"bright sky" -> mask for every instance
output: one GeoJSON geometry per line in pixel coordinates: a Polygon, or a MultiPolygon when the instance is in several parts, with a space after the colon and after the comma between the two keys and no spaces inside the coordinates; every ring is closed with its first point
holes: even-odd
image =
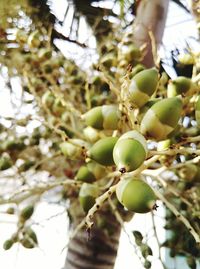
{"type": "MultiPolygon", "coordinates": [[[[68,224],[65,215],[61,214],[55,218],[52,218],[47,221],[43,221],[40,225],[35,225],[34,228],[37,232],[40,248],[33,250],[28,250],[16,245],[10,251],[3,251],[1,246],[5,240],[9,238],[10,234],[15,231],[16,219],[11,216],[0,214],[0,229],[1,233],[0,240],[0,264],[2,269],[33,269],[38,268],[59,269],[63,266],[66,253],[65,251],[61,252],[67,241],[68,235],[68,224]]],[[[167,26],[164,37],[164,44],[168,47],[173,47],[182,42],[186,36],[196,36],[195,25],[190,16],[183,11],[177,9],[175,5],[171,3],[169,15],[167,22],[167,26]]],[[[130,244],[126,234],[122,233],[119,251],[116,264],[115,269],[143,269],[136,256],[133,248],[130,244]]],[[[141,230],[144,233],[151,233],[151,219],[150,214],[141,215],[137,214],[132,222],[126,225],[126,228],[129,233],[135,229],[141,230]]],[[[63,209],[62,207],[54,205],[49,205],[44,202],[39,205],[33,217],[34,222],[47,219],[59,212],[62,213],[63,209]]],[[[9,95],[4,88],[3,82],[0,79],[0,115],[6,116],[10,116],[12,108],[9,99],[9,95]]],[[[65,0],[51,0],[52,4],[57,16],[61,19],[63,19],[66,2],[65,0]]],[[[161,217],[157,217],[160,239],[164,241],[165,235],[165,231],[161,228],[164,224],[161,217]]],[[[84,20],[82,20],[80,32],[82,34],[79,41],[84,42],[85,35],[86,27],[84,20]]],[[[154,258],[152,269],[161,269],[160,263],[154,258]]],[[[67,43],[59,41],[58,46],[64,52],[67,43]]],[[[158,253],[156,249],[155,242],[151,240],[150,241],[156,254],[158,253]]],[[[71,46],[71,51],[77,52],[77,46],[71,46]]],[[[157,214],[163,215],[161,207],[157,214]]],[[[93,46],[95,40],[91,38],[91,45],[93,46]]],[[[180,269],[184,269],[182,265],[180,269]]]]}

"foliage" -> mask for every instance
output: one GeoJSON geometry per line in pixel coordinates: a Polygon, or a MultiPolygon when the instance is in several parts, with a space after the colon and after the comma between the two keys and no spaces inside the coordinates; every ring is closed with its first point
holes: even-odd
{"type": "MultiPolygon", "coordinates": [[[[0,152],[1,182],[7,182],[9,178],[13,178],[11,190],[1,189],[0,204],[8,204],[7,213],[19,216],[16,231],[3,245],[6,250],[11,248],[17,241],[27,248],[32,248],[38,245],[37,237],[31,227],[31,217],[38,202],[52,189],[58,201],[64,203],[72,222],[77,224],[74,234],[81,228],[92,229],[93,221],[108,233],[112,233],[102,220],[101,215],[104,210],[113,211],[113,204],[117,209],[116,218],[122,224],[129,216],[129,212],[121,206],[127,204],[132,208],[138,207],[141,212],[151,212],[153,216],[157,207],[154,200],[154,193],[167,209],[167,221],[165,229],[172,231],[172,235],[160,248],[164,246],[171,248],[171,256],[185,255],[191,268],[195,268],[196,261],[200,256],[199,248],[200,220],[199,210],[200,206],[199,190],[200,180],[200,109],[197,101],[200,89],[199,74],[199,55],[190,54],[190,65],[192,58],[193,68],[193,76],[185,82],[185,78],[171,81],[165,73],[159,73],[159,66],[155,69],[146,69],[141,63],[145,51],[144,47],[138,48],[134,45],[131,29],[124,30],[118,25],[113,25],[113,31],[108,35],[103,37],[97,45],[99,57],[98,63],[92,63],[90,70],[83,70],[73,61],[65,58],[51,43],[52,28],[31,19],[32,8],[24,10],[17,6],[11,14],[1,18],[0,41],[1,50],[0,54],[1,72],[7,84],[13,104],[14,117],[1,117],[0,152]],[[145,184],[145,199],[137,199],[137,207],[129,192],[131,186],[136,182],[135,177],[142,189],[145,184]],[[14,83],[21,84],[17,91],[14,83]],[[140,184],[141,179],[147,183],[140,184]],[[115,195],[116,188],[119,195],[115,195]]],[[[141,234],[134,230],[135,245],[141,250],[143,266],[150,269],[151,264],[148,259],[153,253],[141,234]]],[[[187,65],[187,54],[182,62],[187,65]]]]}

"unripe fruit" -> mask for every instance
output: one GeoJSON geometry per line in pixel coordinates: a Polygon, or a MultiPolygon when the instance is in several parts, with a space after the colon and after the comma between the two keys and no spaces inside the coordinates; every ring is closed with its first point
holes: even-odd
{"type": "Polygon", "coordinates": [[[4,250],[8,250],[13,246],[14,242],[13,240],[9,239],[5,241],[3,245],[4,250]]]}
{"type": "Polygon", "coordinates": [[[30,205],[28,206],[23,209],[22,210],[20,214],[20,219],[23,223],[24,222],[29,219],[30,219],[30,218],[32,215],[34,211],[34,206],[32,205],[30,205]]]}
{"type": "Polygon", "coordinates": [[[138,213],[146,213],[152,210],[155,204],[156,198],[156,197],[153,190],[152,189],[148,184],[141,180],[136,178],[130,178],[128,179],[124,179],[120,181],[117,185],[116,192],[117,197],[120,203],[129,210],[138,213]]]}
{"type": "Polygon", "coordinates": [[[200,128],[200,95],[199,95],[196,103],[195,110],[195,116],[198,128],[199,126],[200,128]]]}
{"type": "Polygon", "coordinates": [[[118,168],[122,173],[132,171],[137,169],[144,161],[146,157],[147,153],[147,147],[145,138],[138,132],[136,131],[129,131],[121,136],[115,145],[113,151],[113,157],[114,161],[118,168]]]}
{"type": "Polygon", "coordinates": [[[33,229],[29,227],[26,227],[23,232],[24,238],[25,238],[29,240],[31,240],[29,241],[35,244],[38,244],[38,241],[37,236],[33,229]]]}
{"type": "Polygon", "coordinates": [[[87,153],[88,157],[100,164],[107,166],[109,166],[114,165],[113,154],[113,149],[118,139],[117,137],[107,137],[99,140],[93,145],[87,153]]]}
{"type": "Polygon", "coordinates": [[[62,114],[63,113],[64,113],[66,109],[62,102],[59,98],[56,98],[53,104],[52,111],[54,115],[55,113],[55,115],[60,117],[62,114]]]}
{"type": "Polygon", "coordinates": [[[9,214],[13,215],[15,212],[15,208],[13,207],[9,207],[6,211],[7,214],[9,214]]]}
{"type": "Polygon", "coordinates": [[[140,64],[136,64],[138,65],[134,66],[130,74],[130,79],[131,79],[138,73],[144,70],[145,69],[144,65],[140,64]]]}
{"type": "Polygon", "coordinates": [[[102,106],[98,106],[93,108],[82,116],[83,119],[85,120],[86,124],[94,128],[99,129],[103,129],[114,130],[118,128],[118,123],[120,116],[120,112],[116,105],[104,105],[102,106]]]}
{"type": "Polygon", "coordinates": [[[193,182],[195,181],[200,182],[200,167],[198,165],[192,164],[187,164],[179,170],[178,173],[182,180],[183,180],[187,182],[193,182]]]}
{"type": "Polygon", "coordinates": [[[31,249],[35,247],[35,244],[31,241],[33,240],[26,238],[24,238],[20,240],[20,242],[24,248],[26,248],[31,249]]]}
{"type": "Polygon", "coordinates": [[[89,126],[83,129],[83,131],[84,135],[89,142],[93,143],[97,141],[100,137],[99,136],[99,132],[95,129],[92,127],[89,126]]]}
{"type": "Polygon", "coordinates": [[[171,97],[173,98],[169,98],[161,100],[154,104],[146,113],[143,118],[141,122],[141,133],[148,136],[149,137],[159,141],[160,140],[165,140],[170,133],[175,129],[181,116],[182,104],[181,100],[177,97],[171,97]]]}
{"type": "Polygon", "coordinates": [[[83,166],[80,167],[76,176],[76,180],[85,182],[90,183],[91,183],[101,178],[105,175],[105,168],[97,163],[93,162],[89,162],[87,165],[83,166]]]}
{"type": "Polygon", "coordinates": [[[52,51],[49,49],[45,48],[41,48],[38,52],[38,58],[42,61],[44,61],[50,59],[52,55],[52,51]]]}
{"type": "Polygon", "coordinates": [[[129,62],[133,62],[134,60],[138,60],[141,56],[141,52],[139,48],[131,42],[131,43],[127,45],[123,45],[121,48],[121,51],[122,55],[120,55],[120,58],[124,59],[129,62]]]}
{"type": "Polygon", "coordinates": [[[82,183],[84,184],[82,185],[79,193],[79,200],[82,207],[85,212],[88,212],[91,207],[95,204],[95,200],[99,193],[98,187],[94,185],[86,183],[82,183]]]}
{"type": "Polygon", "coordinates": [[[10,158],[11,157],[3,156],[1,157],[0,158],[0,171],[3,171],[9,169],[11,166],[12,168],[12,162],[10,158]]]}
{"type": "Polygon", "coordinates": [[[154,68],[150,68],[152,69],[147,69],[140,72],[135,75],[131,80],[131,82],[128,91],[128,98],[130,102],[134,105],[138,107],[142,107],[149,100],[152,95],[156,90],[158,85],[158,71],[154,68]]]}
{"type": "Polygon", "coordinates": [[[85,182],[90,183],[94,182],[96,179],[93,173],[89,170],[87,166],[81,166],[76,176],[76,180],[85,182]]]}
{"type": "Polygon", "coordinates": [[[110,53],[104,55],[101,59],[101,63],[104,67],[109,68],[110,68],[116,65],[116,57],[115,53],[111,51],[112,52],[108,52],[110,53]]]}
{"type": "Polygon", "coordinates": [[[85,141],[78,139],[71,139],[72,143],[68,142],[67,141],[62,143],[59,145],[60,149],[64,156],[68,158],[73,160],[81,157],[82,155],[83,150],[82,148],[88,147],[88,145],[85,141]]]}
{"type": "Polygon", "coordinates": [[[27,43],[30,48],[35,48],[39,47],[40,43],[41,43],[40,39],[40,35],[38,31],[37,30],[33,32],[28,36],[28,38],[27,43]]]}
{"type": "Polygon", "coordinates": [[[167,92],[167,96],[170,97],[174,97],[181,94],[185,94],[190,90],[192,85],[191,81],[192,80],[188,78],[183,76],[180,76],[175,79],[171,81],[168,83],[167,92]]]}
{"type": "Polygon", "coordinates": [[[26,32],[20,29],[17,29],[15,33],[15,35],[16,41],[23,44],[26,43],[27,39],[27,35],[26,32]]]}

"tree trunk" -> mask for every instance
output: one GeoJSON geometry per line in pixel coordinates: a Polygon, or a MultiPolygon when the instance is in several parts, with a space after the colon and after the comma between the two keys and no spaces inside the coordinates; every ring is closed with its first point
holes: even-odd
{"type": "Polygon", "coordinates": [[[143,62],[147,67],[151,67],[155,65],[152,51],[153,47],[152,46],[152,41],[149,32],[152,32],[153,36],[155,40],[155,45],[158,47],[161,43],[164,30],[168,10],[169,0],[141,0],[139,3],[136,14],[136,18],[134,22],[133,30],[134,34],[134,41],[136,45],[140,46],[146,44],[146,52],[144,57],[143,62]]]}
{"type": "Polygon", "coordinates": [[[113,269],[114,267],[115,261],[117,254],[120,233],[121,229],[119,224],[116,220],[114,216],[111,214],[107,216],[106,220],[107,224],[106,229],[98,228],[96,227],[92,228],[89,238],[86,230],[82,230],[78,232],[74,238],[70,241],[66,260],[65,265],[62,269],[113,269]]]}

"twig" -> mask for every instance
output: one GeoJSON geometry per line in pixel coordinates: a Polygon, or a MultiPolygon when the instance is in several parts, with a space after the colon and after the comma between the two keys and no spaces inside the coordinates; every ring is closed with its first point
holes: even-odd
{"type": "Polygon", "coordinates": [[[156,195],[174,214],[187,228],[188,230],[194,238],[197,244],[200,245],[200,238],[196,231],[194,229],[191,225],[189,221],[181,214],[180,213],[173,204],[170,203],[159,191],[155,190],[154,190],[156,195]]]}

